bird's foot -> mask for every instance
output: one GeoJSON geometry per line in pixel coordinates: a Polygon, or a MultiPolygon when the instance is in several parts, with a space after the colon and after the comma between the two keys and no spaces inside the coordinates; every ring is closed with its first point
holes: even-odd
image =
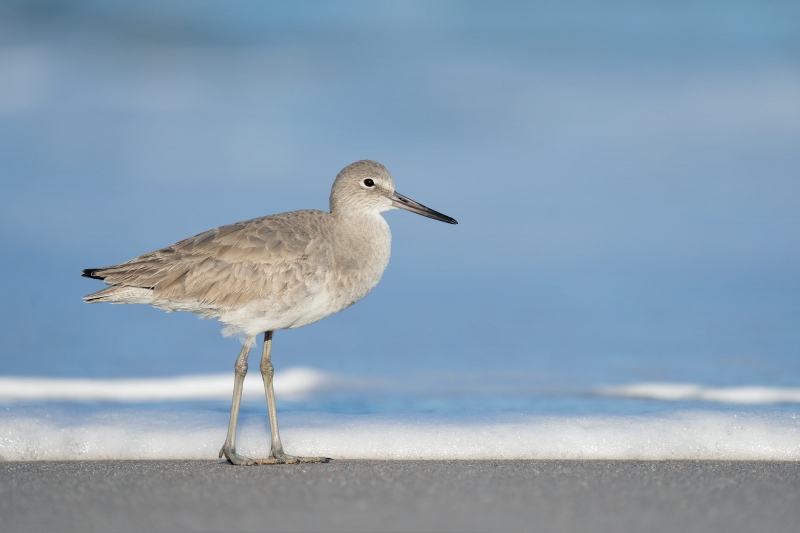
{"type": "Polygon", "coordinates": [[[324,457],[307,457],[293,456],[282,452],[275,453],[271,453],[270,457],[262,459],[253,459],[237,454],[234,448],[226,448],[224,445],[219,454],[219,458],[225,457],[231,465],[248,466],[258,465],[281,464],[316,463],[327,463],[331,459],[324,457]]]}
{"type": "Polygon", "coordinates": [[[250,466],[258,464],[261,464],[257,461],[249,458],[236,453],[235,448],[229,448],[225,446],[220,450],[219,457],[222,458],[224,454],[224,456],[230,464],[234,465],[243,466],[250,466]]]}
{"type": "Polygon", "coordinates": [[[310,463],[326,463],[330,461],[330,458],[324,457],[303,457],[286,454],[282,452],[272,452],[268,458],[255,460],[255,464],[287,464],[310,463]]]}

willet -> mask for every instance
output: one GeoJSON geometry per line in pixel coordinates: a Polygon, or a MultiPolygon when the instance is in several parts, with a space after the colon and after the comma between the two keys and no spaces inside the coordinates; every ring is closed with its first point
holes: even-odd
{"type": "Polygon", "coordinates": [[[279,434],[273,387],[274,368],[271,362],[272,331],[305,326],[346,308],[365,296],[379,281],[390,258],[391,234],[381,212],[398,208],[455,225],[456,220],[396,193],[393,180],[386,168],[377,162],[364,160],[348,165],[336,177],[330,193],[330,211],[302,210],[267,216],[216,228],[118,265],[84,270],[82,276],[106,281],[109,287],[84,297],[87,303],[145,303],[168,311],[189,311],[221,321],[229,334],[242,333],[246,337],[235,364],[234,389],[227,437],[219,455],[236,465],[312,462],[326,462],[325,457],[296,457],[284,453],[279,434]],[[264,332],[264,343],[260,368],[264,384],[271,434],[271,450],[268,458],[255,460],[238,454],[235,447],[236,429],[248,356],[257,336],[264,332]]]}

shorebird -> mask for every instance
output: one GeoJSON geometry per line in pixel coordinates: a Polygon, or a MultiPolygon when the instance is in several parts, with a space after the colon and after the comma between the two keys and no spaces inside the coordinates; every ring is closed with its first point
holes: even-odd
{"type": "Polygon", "coordinates": [[[219,227],[117,265],[83,270],[82,276],[102,280],[110,286],[84,297],[87,303],[145,303],[167,311],[190,311],[207,318],[215,318],[226,325],[225,334],[244,334],[243,346],[235,363],[233,396],[227,436],[218,456],[235,465],[246,465],[329,461],[324,457],[297,457],[284,453],[279,434],[273,386],[274,368],[271,361],[272,336],[275,330],[298,328],[310,324],[353,305],[377,285],[389,261],[392,234],[381,212],[398,208],[455,225],[456,220],[416,202],[396,192],[393,179],[385,167],[377,162],[365,160],[346,166],[336,177],[330,193],[330,211],[304,210],[281,213],[219,227]],[[271,434],[271,451],[266,459],[251,459],[236,452],[235,439],[243,382],[248,368],[247,359],[258,335],[264,333],[264,341],[260,369],[264,384],[271,434]]]}

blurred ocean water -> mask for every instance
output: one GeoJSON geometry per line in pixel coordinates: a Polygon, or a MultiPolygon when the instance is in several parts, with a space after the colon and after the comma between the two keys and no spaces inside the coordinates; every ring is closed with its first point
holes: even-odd
{"type": "MultiPolygon", "coordinates": [[[[97,1],[35,1],[0,4],[0,243],[3,249],[0,375],[35,391],[48,390],[24,379],[88,380],[165,379],[230,372],[239,347],[214,324],[138,306],[87,306],[79,298],[102,286],[79,277],[80,269],[116,263],[219,225],[295,208],[326,208],[330,184],[341,167],[360,158],[378,159],[391,170],[400,192],[460,220],[455,228],[400,212],[387,213],[395,237],[392,261],[380,285],[358,305],[309,327],[274,335],[277,372],[305,366],[340,383],[281,400],[280,411],[339,424],[347,417],[396,417],[401,425],[453,415],[465,427],[496,416],[643,417],[653,424],[661,417],[744,417],[749,423],[796,433],[797,404],[790,400],[800,384],[800,51],[800,9],[794,2],[597,3],[435,2],[366,3],[146,2],[115,4],[97,1]],[[743,395],[690,394],[673,398],[622,393],[640,385],[652,393],[688,385],[707,391],[761,387],[773,401],[750,405],[743,395]]],[[[227,398],[190,401],[67,399],[4,397],[3,426],[17,431],[56,412],[78,428],[88,413],[108,413],[109,428],[125,428],[118,410],[225,413],[227,398]]],[[[797,436],[776,444],[775,457],[800,454],[797,436]]],[[[264,414],[253,398],[252,416],[264,414]]]]}

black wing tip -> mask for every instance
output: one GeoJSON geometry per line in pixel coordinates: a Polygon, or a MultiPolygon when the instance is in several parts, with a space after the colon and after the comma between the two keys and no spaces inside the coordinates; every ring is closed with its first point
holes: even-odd
{"type": "Polygon", "coordinates": [[[105,277],[98,274],[96,273],[102,269],[96,268],[91,268],[89,269],[84,269],[82,272],[82,277],[84,277],[103,280],[105,277]]]}

